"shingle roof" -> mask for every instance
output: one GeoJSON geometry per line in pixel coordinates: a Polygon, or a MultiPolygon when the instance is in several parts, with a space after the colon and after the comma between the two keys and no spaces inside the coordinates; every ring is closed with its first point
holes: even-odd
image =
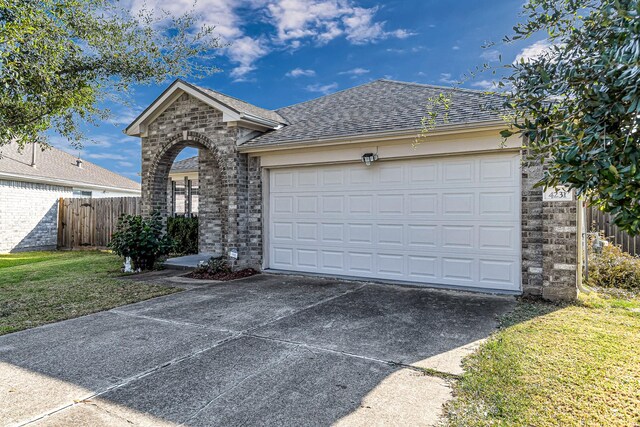
{"type": "Polygon", "coordinates": [[[171,172],[198,171],[198,156],[194,156],[189,158],[174,162],[170,171],[171,172]]]}
{"type": "Polygon", "coordinates": [[[281,123],[287,123],[285,119],[275,111],[264,109],[241,100],[210,89],[204,88],[191,84],[191,85],[233,109],[241,113],[245,113],[265,119],[281,123]]]}
{"type": "Polygon", "coordinates": [[[500,119],[494,108],[488,110],[487,106],[499,107],[504,101],[503,97],[475,90],[459,89],[388,80],[375,81],[312,100],[276,110],[289,124],[249,140],[243,145],[248,146],[272,144],[297,141],[310,141],[323,138],[360,135],[364,134],[398,130],[417,130],[421,128],[421,119],[425,116],[428,99],[443,93],[451,96],[451,105],[448,114],[448,124],[452,125],[491,121],[500,119]]]}
{"type": "Polygon", "coordinates": [[[16,142],[6,145],[0,146],[0,172],[13,175],[27,176],[45,183],[55,179],[71,183],[76,183],[80,186],[83,184],[95,186],[132,190],[140,190],[140,184],[132,180],[87,161],[83,159],[82,168],[78,167],[76,163],[77,157],[52,147],[43,151],[37,146],[36,161],[36,167],[31,167],[32,151],[32,145],[28,145],[21,152],[16,142]]]}

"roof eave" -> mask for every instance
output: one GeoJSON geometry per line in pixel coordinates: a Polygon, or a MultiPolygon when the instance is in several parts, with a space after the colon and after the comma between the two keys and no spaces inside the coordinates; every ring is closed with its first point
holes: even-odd
{"type": "Polygon", "coordinates": [[[41,177],[18,174],[7,173],[5,172],[0,172],[0,178],[10,180],[58,185],[68,187],[79,187],[100,190],[125,192],[139,195],[142,188],[136,189],[112,186],[107,186],[99,184],[68,180],[46,177],[41,177]]]}
{"type": "MultiPolygon", "coordinates": [[[[397,130],[346,135],[331,137],[287,141],[270,143],[254,144],[246,144],[238,146],[238,151],[245,153],[255,153],[296,148],[314,147],[320,145],[339,145],[359,143],[373,141],[380,141],[401,139],[405,139],[411,137],[417,137],[421,131],[421,128],[409,128],[397,130]]],[[[429,132],[433,135],[442,135],[460,133],[464,133],[504,128],[505,124],[503,120],[498,119],[491,120],[450,125],[445,125],[439,126],[429,132]]]]}

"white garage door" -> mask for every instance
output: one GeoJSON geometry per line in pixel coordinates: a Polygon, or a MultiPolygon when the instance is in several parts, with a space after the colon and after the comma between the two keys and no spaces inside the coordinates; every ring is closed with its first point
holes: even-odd
{"type": "Polygon", "coordinates": [[[407,281],[423,283],[516,291],[520,289],[520,189],[519,155],[511,153],[397,161],[380,161],[368,167],[361,163],[274,169],[270,171],[269,234],[268,265],[273,269],[407,281]]]}

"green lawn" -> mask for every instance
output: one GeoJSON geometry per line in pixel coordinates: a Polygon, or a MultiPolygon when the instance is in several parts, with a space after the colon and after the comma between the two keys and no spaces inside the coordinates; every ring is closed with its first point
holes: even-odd
{"type": "Polygon", "coordinates": [[[456,397],[447,407],[447,424],[451,426],[640,426],[640,298],[631,298],[624,300],[591,295],[583,298],[576,304],[562,306],[522,301],[515,311],[503,319],[503,327],[466,361],[466,372],[455,386],[456,397]]]}
{"type": "Polygon", "coordinates": [[[120,278],[121,261],[115,256],[107,252],[89,251],[67,252],[29,252],[5,255],[0,255],[0,335],[48,323],[75,317],[178,291],[180,289],[138,283],[120,278]]]}

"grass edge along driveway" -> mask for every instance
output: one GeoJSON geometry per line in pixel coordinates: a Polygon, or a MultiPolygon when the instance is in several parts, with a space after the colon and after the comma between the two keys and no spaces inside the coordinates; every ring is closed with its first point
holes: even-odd
{"type": "Polygon", "coordinates": [[[0,255],[0,335],[34,327],[48,323],[64,320],[179,291],[175,288],[140,283],[121,279],[121,260],[111,253],[100,251],[44,251],[42,252],[26,252],[0,255]]]}
{"type": "Polygon", "coordinates": [[[575,304],[558,305],[522,300],[514,311],[502,319],[502,328],[465,361],[466,372],[454,386],[455,398],[446,407],[448,426],[571,426],[575,425],[640,426],[640,298],[618,299],[591,294],[582,297],[575,304]]]}

